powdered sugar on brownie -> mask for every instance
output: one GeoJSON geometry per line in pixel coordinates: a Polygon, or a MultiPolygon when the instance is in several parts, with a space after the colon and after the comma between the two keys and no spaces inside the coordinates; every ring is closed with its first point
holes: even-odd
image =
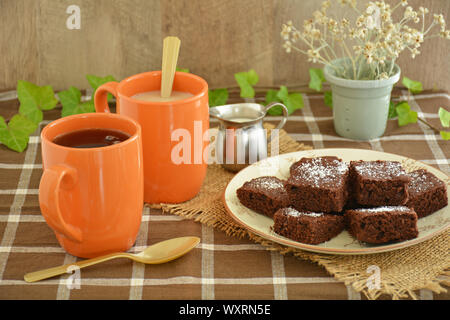
{"type": "Polygon", "coordinates": [[[393,161],[356,161],[352,163],[355,171],[362,176],[366,178],[373,179],[388,179],[405,177],[407,180],[407,175],[399,162],[393,161]]]}
{"type": "Polygon", "coordinates": [[[369,208],[355,209],[354,211],[371,213],[384,212],[407,212],[411,211],[411,209],[405,206],[380,206],[382,207],[369,208]]]}
{"type": "Polygon", "coordinates": [[[287,215],[296,217],[299,216],[305,216],[316,217],[320,217],[324,215],[324,213],[305,212],[301,212],[291,207],[286,208],[282,209],[284,214],[287,215]]]}
{"type": "Polygon", "coordinates": [[[284,185],[283,181],[275,177],[271,177],[267,176],[268,177],[262,177],[256,178],[248,182],[247,182],[250,187],[256,188],[260,190],[273,191],[279,190],[285,192],[284,189],[284,185]]]}
{"type": "Polygon", "coordinates": [[[430,190],[434,188],[443,186],[445,184],[431,173],[423,169],[419,169],[410,173],[411,181],[408,186],[410,193],[418,193],[430,190]]]}
{"type": "Polygon", "coordinates": [[[338,179],[347,173],[349,169],[349,165],[346,163],[338,159],[313,158],[309,159],[305,158],[295,164],[295,168],[291,171],[291,178],[304,184],[311,185],[315,187],[319,187],[332,184],[335,185],[340,185],[344,183],[343,179],[338,179]]]}

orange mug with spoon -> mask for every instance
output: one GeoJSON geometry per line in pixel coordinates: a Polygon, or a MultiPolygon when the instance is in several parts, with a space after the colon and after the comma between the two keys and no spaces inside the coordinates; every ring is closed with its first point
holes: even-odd
{"type": "Polygon", "coordinates": [[[127,78],[120,82],[109,82],[100,86],[96,91],[94,99],[97,112],[110,112],[107,101],[107,94],[111,93],[116,99],[117,113],[127,116],[135,120],[141,125],[142,129],[144,164],[144,201],[148,203],[178,203],[186,201],[197,195],[205,178],[208,159],[203,156],[205,147],[210,143],[207,134],[209,126],[208,86],[206,81],[195,75],[183,72],[176,72],[173,83],[173,91],[190,93],[190,97],[184,99],[172,101],[147,101],[136,99],[135,95],[147,92],[157,91],[161,89],[161,71],[154,71],[138,74],[127,78]]]}
{"type": "Polygon", "coordinates": [[[41,211],[48,225],[53,229],[60,244],[69,253],[77,257],[90,258],[113,252],[128,250],[134,243],[141,223],[143,204],[143,164],[141,128],[135,121],[124,116],[113,114],[89,113],[65,117],[51,122],[41,132],[43,171],[39,188],[39,199],[41,211]],[[105,144],[87,144],[88,140],[96,139],[103,133],[105,144]]]}

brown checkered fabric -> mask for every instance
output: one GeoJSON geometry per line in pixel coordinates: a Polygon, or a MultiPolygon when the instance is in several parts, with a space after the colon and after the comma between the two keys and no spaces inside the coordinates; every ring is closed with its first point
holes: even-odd
{"type": "MultiPolygon", "coordinates": [[[[76,261],[77,258],[65,253],[58,243],[52,231],[46,224],[40,212],[38,200],[38,189],[42,170],[39,137],[37,132],[30,140],[29,147],[22,153],[15,153],[0,144],[0,299],[365,299],[365,297],[331,276],[320,266],[294,257],[267,250],[263,246],[246,239],[238,239],[200,223],[173,215],[163,214],[161,210],[145,207],[140,231],[135,246],[129,251],[137,252],[156,242],[177,236],[192,235],[201,237],[201,243],[187,255],[179,259],[163,265],[145,265],[122,259],[114,260],[80,270],[78,287],[71,285],[73,275],[66,275],[30,284],[24,282],[23,277],[25,273],[76,261]]],[[[309,94],[304,97],[304,108],[295,112],[285,126],[286,131],[297,141],[319,148],[355,148],[370,149],[398,154],[422,161],[450,175],[450,142],[444,140],[422,123],[399,127],[395,120],[390,120],[384,137],[367,142],[352,141],[337,136],[333,129],[332,110],[323,104],[323,96],[309,94]]],[[[450,110],[450,96],[443,92],[423,92],[410,102],[411,107],[435,127],[440,127],[437,111],[442,106],[450,110]]],[[[18,100],[0,99],[0,114],[6,118],[17,112],[18,100]]],[[[414,293],[421,299],[450,299],[450,293],[437,294],[423,288],[414,293]]],[[[60,110],[47,111],[41,127],[60,116],[60,110]]],[[[407,93],[397,88],[398,99],[404,99],[407,93]]],[[[268,117],[268,121],[275,124],[280,118],[268,117]]],[[[237,97],[232,97],[231,101],[237,101],[237,97]]]]}

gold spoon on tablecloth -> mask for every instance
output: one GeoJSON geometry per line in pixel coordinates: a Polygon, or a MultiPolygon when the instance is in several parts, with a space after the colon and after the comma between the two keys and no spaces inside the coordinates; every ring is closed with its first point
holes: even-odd
{"type": "Polygon", "coordinates": [[[178,258],[185,254],[195,247],[201,240],[197,237],[186,236],[163,241],[150,246],[143,251],[137,254],[133,254],[124,252],[113,253],[98,257],[81,261],[74,263],[33,272],[27,273],[24,277],[25,282],[34,282],[66,273],[76,267],[81,268],[89,266],[113,259],[118,258],[128,258],[132,260],[146,264],[161,264],[178,258]]]}

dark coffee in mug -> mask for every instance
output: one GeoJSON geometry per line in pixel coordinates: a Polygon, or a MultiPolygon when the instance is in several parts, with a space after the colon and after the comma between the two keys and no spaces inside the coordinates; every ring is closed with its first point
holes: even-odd
{"type": "Polygon", "coordinates": [[[84,129],[70,132],[62,134],[54,138],[53,142],[56,144],[67,147],[78,148],[96,148],[108,146],[116,144],[124,141],[131,137],[130,135],[121,131],[117,130],[109,129],[97,129],[93,128],[91,129],[84,129]]]}

